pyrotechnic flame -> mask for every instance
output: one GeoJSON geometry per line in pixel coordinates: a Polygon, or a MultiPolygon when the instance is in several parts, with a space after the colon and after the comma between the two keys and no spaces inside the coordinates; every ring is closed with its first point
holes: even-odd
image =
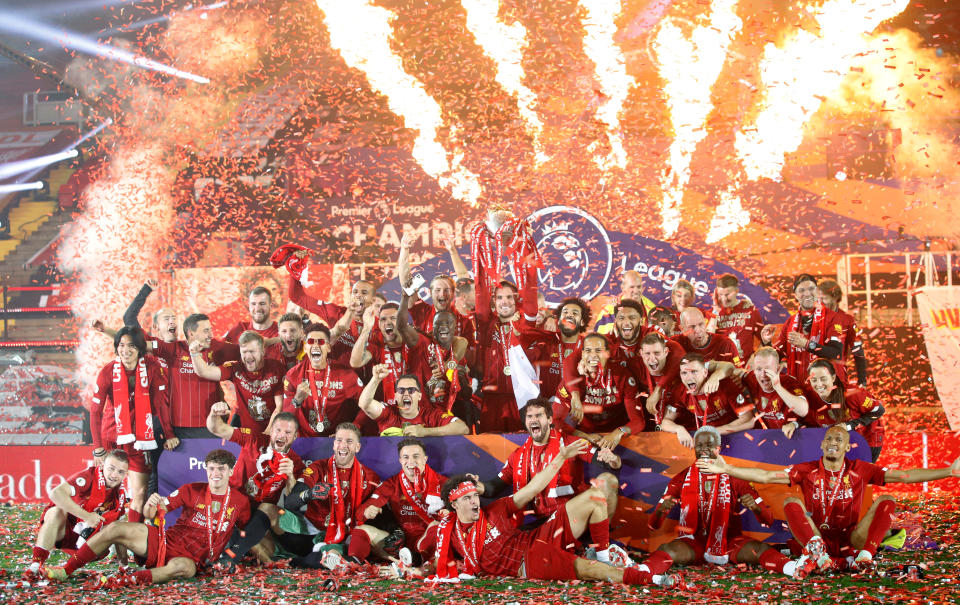
{"type": "Polygon", "coordinates": [[[583,22],[586,33],[584,40],[584,52],[595,63],[595,74],[602,92],[606,98],[597,109],[596,116],[605,125],[610,151],[606,157],[594,157],[595,161],[602,170],[607,170],[615,166],[623,169],[628,162],[621,135],[619,116],[624,103],[635,80],[627,74],[624,58],[614,39],[617,30],[616,19],[621,11],[621,0],[580,0],[580,5],[586,9],[587,15],[583,22]]]}
{"type": "Polygon", "coordinates": [[[766,46],[760,67],[763,96],[761,109],[754,121],[736,134],[735,147],[747,176],[751,181],[763,178],[780,180],[786,154],[796,150],[803,140],[804,126],[827,96],[839,87],[856,55],[868,45],[864,34],[871,32],[883,21],[899,14],[909,5],[909,0],[835,0],[806,8],[819,26],[818,34],[800,29],[779,47],[771,43],[766,46]]]}
{"type": "Polygon", "coordinates": [[[708,244],[716,242],[746,226],[750,221],[750,213],[743,208],[740,193],[740,186],[739,182],[734,182],[719,195],[719,204],[712,219],[709,231],[705,239],[708,244]]]}
{"type": "Polygon", "coordinates": [[[675,138],[670,146],[667,166],[661,174],[660,183],[663,194],[661,209],[663,231],[666,237],[672,237],[680,225],[680,208],[686,186],[689,182],[691,159],[698,144],[706,135],[706,121],[712,109],[711,90],[723,67],[731,40],[742,29],[742,22],[736,13],[737,0],[714,0],[704,25],[695,27],[688,39],[678,25],[669,17],[663,21],[656,34],[654,44],[660,75],[664,83],[663,89],[675,138]]]}
{"type": "Polygon", "coordinates": [[[541,140],[543,124],[534,108],[537,100],[535,93],[523,84],[525,75],[522,64],[523,54],[528,45],[526,38],[527,31],[518,21],[508,25],[498,19],[500,0],[460,0],[466,14],[466,25],[486,55],[497,64],[496,81],[509,92],[517,97],[517,106],[528,133],[532,138],[536,162],[537,166],[548,160],[549,156],[543,150],[541,140]]]}
{"type": "Polygon", "coordinates": [[[455,197],[475,205],[482,192],[477,176],[461,165],[459,154],[449,160],[445,148],[436,140],[437,130],[443,126],[442,110],[439,105],[425,90],[421,82],[405,72],[401,60],[391,49],[392,22],[396,17],[392,11],[372,5],[367,1],[316,0],[318,6],[323,12],[332,47],[339,51],[347,65],[363,72],[372,88],[385,96],[390,110],[402,117],[407,127],[419,131],[411,153],[425,172],[438,180],[442,187],[450,187],[455,197]]]}

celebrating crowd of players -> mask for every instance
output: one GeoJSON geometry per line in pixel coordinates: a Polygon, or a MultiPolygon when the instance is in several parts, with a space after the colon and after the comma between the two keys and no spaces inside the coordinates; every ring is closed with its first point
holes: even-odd
{"type": "Polygon", "coordinates": [[[434,276],[422,301],[409,265],[411,238],[403,237],[398,272],[404,288],[399,302],[386,302],[366,280],[354,283],[347,307],[311,298],[307,251],[284,245],[272,260],[289,273],[289,311],[274,322],[270,313],[279,303],[265,287],[249,293],[249,317],[217,340],[207,315],[187,315],[178,341],[175,310],[156,311],[149,334],[138,324],[139,311],[158,283],[147,281],[112,336],[117,357],[98,373],[90,406],[95,463],[55,489],[39,528],[27,577],[62,579],[114,549],[123,571],[95,581],[95,587],[155,583],[283,556],[296,567],[342,569],[368,561],[393,563],[386,571],[447,581],[482,575],[673,585],[679,578],[668,571],[675,564],[747,562],[800,579],[811,573],[868,568],[890,525],[894,504],[887,495],[878,499],[861,519],[860,504],[865,486],[960,476],[960,459],[947,469],[891,471],[875,465],[883,444],[883,405],[866,390],[867,367],[855,321],[836,306],[843,296],[837,283],[801,274],[793,284],[799,309],[780,327],[767,325],[732,274],[717,278],[712,309],[697,308],[692,284],[678,280],[669,307],[657,307],[643,296],[642,277],[632,270],[621,275],[622,296],[601,311],[592,332],[589,302],[570,297],[549,311],[538,294],[536,266],[516,264],[517,284],[504,280],[495,263],[477,263],[472,277],[451,244],[456,276],[434,276]],[[678,537],[639,562],[610,540],[609,526],[617,501],[622,438],[644,431],[673,432],[681,445],[693,448],[697,462],[674,477],[649,520],[653,529],[679,504],[678,537]],[[820,459],[775,471],[733,467],[719,457],[721,436],[754,428],[779,429],[788,439],[803,439],[803,427],[827,427],[820,459]],[[495,477],[479,477],[468,469],[448,479],[431,468],[421,437],[526,431],[529,436],[495,477]],[[207,482],[186,484],[165,498],[156,493],[156,467],[161,452],[197,437],[218,437],[240,445],[239,458],[220,448],[206,456],[207,482]],[[767,544],[746,538],[740,528],[744,508],[768,525],[773,516],[749,482],[796,484],[804,498],[787,500],[784,510],[794,539],[793,559],[767,544]],[[364,436],[398,436],[399,475],[383,480],[356,458],[364,436]],[[290,448],[298,437],[332,437],[331,458],[304,462],[290,448]],[[850,432],[859,432],[870,446],[872,462],[849,459],[850,432]],[[72,555],[62,568],[44,565],[55,547],[72,555]],[[583,464],[600,464],[606,471],[587,481],[583,464]],[[175,526],[165,527],[164,513],[182,508],[175,526]],[[128,550],[143,568],[126,568],[128,550]],[[225,399],[221,384],[230,382],[234,396],[225,399]]]}

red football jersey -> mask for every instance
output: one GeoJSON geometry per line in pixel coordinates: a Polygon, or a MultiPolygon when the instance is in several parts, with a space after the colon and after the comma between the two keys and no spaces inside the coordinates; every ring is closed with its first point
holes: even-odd
{"type": "Polygon", "coordinates": [[[385,405],[380,415],[376,420],[378,430],[381,434],[389,428],[401,428],[406,425],[422,425],[429,428],[445,426],[451,423],[456,417],[451,413],[425,402],[421,399],[418,414],[413,418],[408,419],[401,416],[396,405],[385,405]]]}
{"type": "MultiPolygon", "coordinates": [[[[427,334],[432,334],[433,328],[433,322],[436,312],[435,306],[419,300],[409,306],[409,315],[412,324],[427,334]]],[[[451,303],[449,311],[454,315],[456,321],[457,331],[457,335],[465,338],[468,342],[469,346],[475,346],[475,335],[476,331],[472,319],[459,313],[451,303]]]]}
{"type": "MultiPolygon", "coordinates": [[[[374,492],[380,485],[380,479],[376,472],[362,465],[362,497],[355,503],[351,497],[352,490],[349,481],[350,469],[340,469],[342,491],[346,508],[346,515],[347,533],[356,526],[355,521],[362,513],[359,509],[359,505],[369,499],[374,492]]],[[[305,518],[315,527],[324,533],[330,516],[330,502],[328,498],[323,500],[312,500],[308,503],[305,518]]],[[[311,488],[319,482],[330,483],[329,468],[330,459],[322,459],[313,462],[303,472],[300,479],[306,486],[311,488]]],[[[355,459],[354,464],[360,464],[355,459]]]]}
{"type": "Polygon", "coordinates": [[[721,308],[717,320],[717,333],[728,337],[738,347],[740,359],[747,360],[751,357],[755,348],[755,339],[759,339],[764,323],[763,319],[756,307],[740,300],[735,306],[728,308],[721,308]]]}
{"type": "Polygon", "coordinates": [[[675,421],[691,432],[704,425],[718,427],[731,423],[738,418],[740,409],[748,403],[737,383],[726,377],[720,383],[718,390],[711,394],[689,394],[681,383],[677,383],[669,394],[669,398],[665,402],[667,412],[677,411],[678,415],[675,421]]]}
{"type": "MultiPolygon", "coordinates": [[[[750,483],[730,476],[730,513],[728,518],[727,535],[728,542],[732,539],[741,535],[742,531],[741,516],[745,511],[739,500],[742,495],[750,494],[755,500],[761,499],[758,493],[750,483]]],[[[700,498],[698,505],[699,518],[696,531],[693,535],[695,539],[705,544],[708,539],[711,526],[711,502],[716,506],[712,498],[700,498]]],[[[664,493],[664,497],[671,497],[680,503],[683,485],[690,470],[690,466],[673,477],[670,481],[664,493]]],[[[713,480],[716,487],[716,476],[701,475],[701,481],[713,480]]],[[[718,499],[723,494],[717,494],[718,499]]]]}
{"type": "MultiPolygon", "coordinates": [[[[401,474],[397,474],[381,483],[370,498],[357,510],[360,515],[369,504],[379,507],[389,504],[393,517],[405,532],[408,544],[420,538],[426,531],[427,525],[419,516],[408,498],[401,485],[401,474]]],[[[435,511],[432,516],[439,521],[439,511],[444,508],[443,500],[438,497],[415,493],[414,497],[419,499],[420,506],[427,508],[428,512],[435,511]]],[[[441,486],[446,482],[447,477],[440,475],[439,480],[441,486]]]]}
{"type": "Polygon", "coordinates": [[[728,337],[718,334],[711,334],[705,347],[699,348],[695,347],[692,342],[686,335],[681,334],[672,338],[681,345],[687,353],[697,353],[703,356],[706,361],[723,361],[732,363],[739,367],[743,364],[738,348],[728,337]]]}
{"type": "MultiPolygon", "coordinates": [[[[809,411],[805,419],[807,425],[817,427],[826,427],[842,422],[835,415],[839,411],[835,404],[824,402],[809,384],[804,384],[804,393],[807,398],[809,406],[809,411]]],[[[878,408],[883,404],[864,389],[857,387],[846,390],[844,394],[845,406],[849,414],[849,419],[856,419],[878,408]]],[[[858,426],[855,430],[863,436],[870,447],[881,447],[885,431],[882,418],[878,418],[866,426],[858,426]]]]}
{"type": "MultiPolygon", "coordinates": [[[[606,433],[628,424],[632,435],[643,431],[645,427],[645,414],[644,410],[646,395],[639,392],[636,378],[627,370],[619,366],[608,362],[603,373],[592,381],[578,374],[579,380],[577,386],[584,412],[583,418],[576,428],[586,433],[606,433]]],[[[555,425],[560,426],[569,411],[570,395],[564,390],[560,391],[560,405],[556,406],[561,416],[554,420],[555,425]]]]}
{"type": "Polygon", "coordinates": [[[177,550],[190,553],[196,564],[212,564],[218,559],[229,540],[235,527],[243,527],[250,519],[250,500],[244,493],[233,488],[229,488],[228,493],[223,495],[211,495],[206,482],[188,483],[171,493],[166,499],[167,511],[182,507],[182,512],[175,525],[166,530],[166,543],[177,545],[177,550]]]}
{"type": "MultiPolygon", "coordinates": [[[[116,440],[116,428],[115,405],[113,401],[113,372],[114,362],[111,361],[104,366],[98,374],[95,385],[95,389],[91,399],[90,422],[93,444],[97,448],[115,444],[116,440]]],[[[168,381],[161,365],[155,357],[151,355],[144,357],[147,369],[151,407],[153,413],[159,421],[164,431],[164,437],[168,439],[174,436],[171,421],[171,414],[168,396],[168,381]]],[[[134,384],[136,369],[130,370],[123,368],[128,382],[128,392],[131,422],[135,420],[134,407],[135,388],[134,384]]]]}
{"type": "MultiPolygon", "coordinates": [[[[174,427],[205,427],[207,416],[214,403],[223,400],[223,393],[218,382],[210,381],[200,378],[195,372],[190,355],[189,346],[186,341],[178,341],[171,343],[155,340],[154,343],[158,356],[167,362],[170,375],[170,390],[171,420],[174,427]]],[[[218,365],[230,360],[239,360],[239,347],[213,339],[210,347],[200,353],[207,364],[218,365]]]]}
{"type": "Polygon", "coordinates": [[[885,469],[877,465],[859,460],[846,459],[841,473],[828,471],[822,466],[822,460],[816,460],[791,466],[786,468],[791,485],[798,485],[803,493],[805,506],[818,528],[826,522],[833,530],[852,530],[860,520],[860,510],[864,492],[867,485],[877,485],[881,486],[885,484],[885,469]]]}

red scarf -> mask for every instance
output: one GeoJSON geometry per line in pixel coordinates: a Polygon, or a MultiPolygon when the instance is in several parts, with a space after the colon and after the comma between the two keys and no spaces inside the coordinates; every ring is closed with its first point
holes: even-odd
{"type": "MultiPolygon", "coordinates": [[[[348,535],[347,526],[351,520],[348,514],[348,509],[341,483],[341,471],[336,465],[333,456],[328,460],[328,478],[332,486],[330,498],[330,515],[324,541],[329,544],[341,543],[348,535]]],[[[350,509],[362,502],[364,477],[363,468],[359,461],[355,459],[351,468],[342,472],[349,473],[348,479],[350,494],[350,509]]]]}
{"type": "Polygon", "coordinates": [[[703,479],[697,467],[693,465],[689,469],[683,484],[681,494],[681,510],[678,524],[681,535],[696,534],[701,514],[703,514],[705,523],[709,523],[709,531],[707,535],[707,554],[720,557],[727,554],[726,542],[730,511],[732,503],[732,495],[729,475],[725,474],[714,475],[714,484],[712,492],[706,495],[703,483],[703,479]]]}
{"type": "Polygon", "coordinates": [[[145,360],[142,356],[137,363],[135,379],[134,406],[135,424],[131,424],[128,380],[123,366],[118,357],[113,363],[113,390],[112,394],[117,434],[116,442],[121,445],[133,442],[136,450],[152,450],[158,448],[154,433],[149,388],[149,378],[145,360]]]}
{"type": "Polygon", "coordinates": [[[455,513],[449,513],[441,519],[437,532],[437,577],[443,580],[458,579],[457,565],[451,552],[455,541],[459,549],[464,555],[464,572],[475,577],[480,570],[480,562],[487,526],[485,512],[481,508],[479,518],[469,529],[465,540],[462,527],[455,513]]]}
{"type": "Polygon", "coordinates": [[[81,507],[88,512],[98,511],[104,519],[100,526],[108,524],[122,516],[127,500],[125,485],[123,481],[117,488],[110,508],[101,508],[107,503],[108,493],[104,473],[102,467],[96,467],[96,482],[91,487],[91,492],[81,507]]]}
{"type": "MultiPolygon", "coordinates": [[[[794,376],[804,376],[806,372],[807,361],[809,357],[808,350],[787,343],[786,362],[788,373],[794,376]]],[[[824,345],[823,338],[826,326],[826,315],[827,309],[818,301],[813,312],[813,320],[808,338],[820,345],[824,345]]],[[[790,320],[789,325],[784,327],[788,332],[797,332],[802,333],[802,311],[798,311],[790,320]]]]}
{"type": "Polygon", "coordinates": [[[426,466],[423,473],[417,472],[416,484],[412,484],[403,472],[400,473],[400,481],[403,492],[411,504],[416,514],[424,523],[428,525],[435,520],[435,515],[430,515],[426,497],[431,496],[440,497],[440,477],[430,466],[426,466]]]}
{"type": "MultiPolygon", "coordinates": [[[[559,453],[559,449],[563,438],[561,432],[555,429],[551,429],[545,451],[537,461],[533,453],[534,442],[531,436],[519,449],[519,456],[513,478],[513,492],[516,493],[528,483],[530,479],[542,470],[545,463],[554,459],[559,453]]],[[[554,497],[568,494],[557,494],[557,489],[563,487],[571,487],[571,496],[573,480],[571,469],[572,465],[564,463],[558,473],[554,476],[549,485],[546,497],[554,497]]],[[[537,500],[544,498],[544,493],[542,492],[536,496],[537,500]]]]}

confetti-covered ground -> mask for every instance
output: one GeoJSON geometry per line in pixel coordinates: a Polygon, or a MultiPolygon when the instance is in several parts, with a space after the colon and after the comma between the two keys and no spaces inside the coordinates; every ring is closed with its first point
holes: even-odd
{"type": "MultiPolygon", "coordinates": [[[[334,593],[324,592],[324,584],[331,574],[305,570],[245,568],[235,576],[205,577],[158,586],[128,588],[110,592],[87,591],[82,586],[99,572],[113,572],[113,563],[96,564],[80,572],[69,583],[27,588],[11,588],[30,556],[30,548],[40,509],[38,505],[8,506],[2,508],[3,525],[0,529],[1,580],[9,586],[0,591],[1,601],[25,603],[41,601],[68,603],[125,602],[174,603],[210,602],[227,603],[290,603],[313,602],[348,603],[461,603],[473,602],[533,604],[562,603],[830,603],[957,603],[960,599],[960,501],[952,495],[937,495],[923,499],[901,499],[901,514],[905,520],[922,519],[924,536],[939,544],[939,550],[884,552],[877,557],[880,574],[903,564],[922,563],[928,568],[922,581],[873,576],[814,576],[802,582],[739,567],[683,569],[684,578],[694,586],[685,592],[655,588],[637,588],[585,582],[536,582],[489,579],[456,585],[428,585],[418,581],[387,581],[376,579],[372,571],[338,579],[340,588],[334,593]]],[[[50,561],[54,564],[63,562],[63,555],[58,553],[50,561]]]]}

